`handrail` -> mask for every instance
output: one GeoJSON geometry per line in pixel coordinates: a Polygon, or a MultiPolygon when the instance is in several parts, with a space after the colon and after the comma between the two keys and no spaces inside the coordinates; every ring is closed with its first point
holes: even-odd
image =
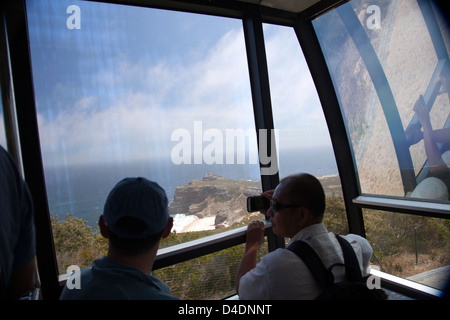
{"type": "Polygon", "coordinates": [[[412,214],[431,217],[450,219],[450,203],[446,202],[437,202],[421,201],[420,199],[404,198],[406,199],[371,195],[362,195],[353,199],[353,203],[361,208],[376,209],[380,210],[412,214]]]}
{"type": "MultiPolygon", "coordinates": [[[[227,231],[214,235],[209,236],[158,250],[155,262],[153,268],[155,270],[192,259],[237,245],[245,243],[246,239],[246,233],[247,227],[242,227],[227,231]]],[[[267,221],[264,221],[265,235],[266,236],[272,233],[271,223],[267,221]]]]}
{"type": "MultiPolygon", "coordinates": [[[[155,270],[196,258],[240,244],[245,243],[246,239],[246,233],[247,227],[241,227],[235,229],[183,243],[164,248],[158,250],[154,265],[152,270],[155,270]]],[[[265,236],[273,232],[271,223],[267,221],[264,221],[265,236]]],[[[59,274],[59,283],[65,282],[69,278],[69,274],[59,274]]]]}
{"type": "Polygon", "coordinates": [[[404,295],[416,299],[420,299],[424,300],[433,299],[438,299],[443,296],[443,292],[434,288],[425,285],[409,280],[386,273],[373,268],[368,272],[375,277],[379,278],[381,282],[381,287],[404,295]]]}

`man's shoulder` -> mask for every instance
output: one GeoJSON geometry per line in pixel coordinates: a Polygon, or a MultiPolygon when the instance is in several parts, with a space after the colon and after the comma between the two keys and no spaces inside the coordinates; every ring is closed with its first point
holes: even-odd
{"type": "Polygon", "coordinates": [[[355,244],[359,245],[362,249],[364,251],[371,251],[372,249],[370,244],[367,239],[359,235],[353,234],[349,234],[340,236],[347,240],[350,244],[355,245],[355,244]]]}
{"type": "Polygon", "coordinates": [[[270,252],[261,258],[260,264],[263,264],[268,271],[273,270],[271,271],[282,270],[288,268],[293,264],[295,264],[297,269],[299,263],[301,263],[301,260],[299,260],[297,255],[291,251],[284,248],[279,248],[271,252],[270,252]]]}
{"type": "Polygon", "coordinates": [[[125,269],[119,278],[117,275],[118,270],[110,270],[103,268],[97,268],[103,263],[109,263],[108,259],[98,259],[93,262],[93,268],[85,268],[71,275],[68,279],[69,285],[64,287],[61,297],[62,300],[152,300],[166,300],[179,299],[171,295],[169,287],[161,280],[150,275],[130,273],[125,269]],[[78,287],[74,286],[74,280],[80,282],[78,287]]]}

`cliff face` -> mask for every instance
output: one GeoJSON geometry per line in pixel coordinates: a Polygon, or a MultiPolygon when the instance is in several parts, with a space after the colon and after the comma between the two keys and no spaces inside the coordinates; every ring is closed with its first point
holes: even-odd
{"type": "Polygon", "coordinates": [[[180,186],[175,190],[174,199],[168,208],[171,214],[181,213],[191,215],[195,215],[200,218],[215,216],[215,221],[216,227],[225,226],[230,226],[239,222],[251,214],[246,211],[246,200],[248,196],[257,195],[261,194],[260,182],[240,180],[231,180],[216,174],[206,174],[202,180],[193,180],[187,185],[180,186]]]}
{"type": "MultiPolygon", "coordinates": [[[[199,218],[215,217],[215,222],[216,228],[221,227],[228,227],[240,222],[250,215],[259,213],[247,213],[247,197],[261,194],[261,186],[259,181],[233,180],[228,179],[222,176],[210,173],[205,175],[202,180],[193,180],[187,185],[178,186],[175,192],[173,201],[169,206],[169,210],[171,214],[175,214],[180,213],[188,215],[195,215],[199,218]]],[[[340,181],[338,176],[319,177],[327,196],[341,196],[341,190],[340,181]]]]}

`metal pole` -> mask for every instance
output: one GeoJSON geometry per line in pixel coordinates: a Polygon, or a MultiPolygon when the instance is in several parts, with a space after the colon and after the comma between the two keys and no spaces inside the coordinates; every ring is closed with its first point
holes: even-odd
{"type": "Polygon", "coordinates": [[[417,241],[417,227],[414,227],[415,244],[415,248],[416,260],[416,266],[418,263],[418,256],[417,241]]]}

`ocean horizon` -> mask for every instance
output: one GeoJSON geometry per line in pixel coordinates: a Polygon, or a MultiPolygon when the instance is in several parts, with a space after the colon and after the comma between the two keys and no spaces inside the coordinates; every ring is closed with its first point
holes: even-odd
{"type": "MultiPolygon", "coordinates": [[[[157,182],[165,189],[170,203],[173,199],[176,188],[181,185],[186,185],[193,180],[201,180],[205,174],[210,173],[218,174],[229,179],[260,181],[260,173],[258,165],[252,164],[220,164],[206,165],[188,164],[176,165],[168,161],[141,161],[132,163],[116,164],[95,164],[49,167],[45,167],[45,174],[50,214],[64,221],[65,215],[69,213],[78,218],[85,220],[89,226],[96,228],[99,216],[102,214],[105,201],[110,191],[118,181],[126,177],[134,177],[141,176],[157,182]]],[[[279,161],[280,177],[299,172],[307,172],[319,177],[338,174],[333,152],[328,148],[314,148],[289,153],[289,158],[280,157],[279,161]]],[[[193,221],[194,217],[178,213],[175,218],[175,230],[179,231],[186,225],[193,221]]]]}

